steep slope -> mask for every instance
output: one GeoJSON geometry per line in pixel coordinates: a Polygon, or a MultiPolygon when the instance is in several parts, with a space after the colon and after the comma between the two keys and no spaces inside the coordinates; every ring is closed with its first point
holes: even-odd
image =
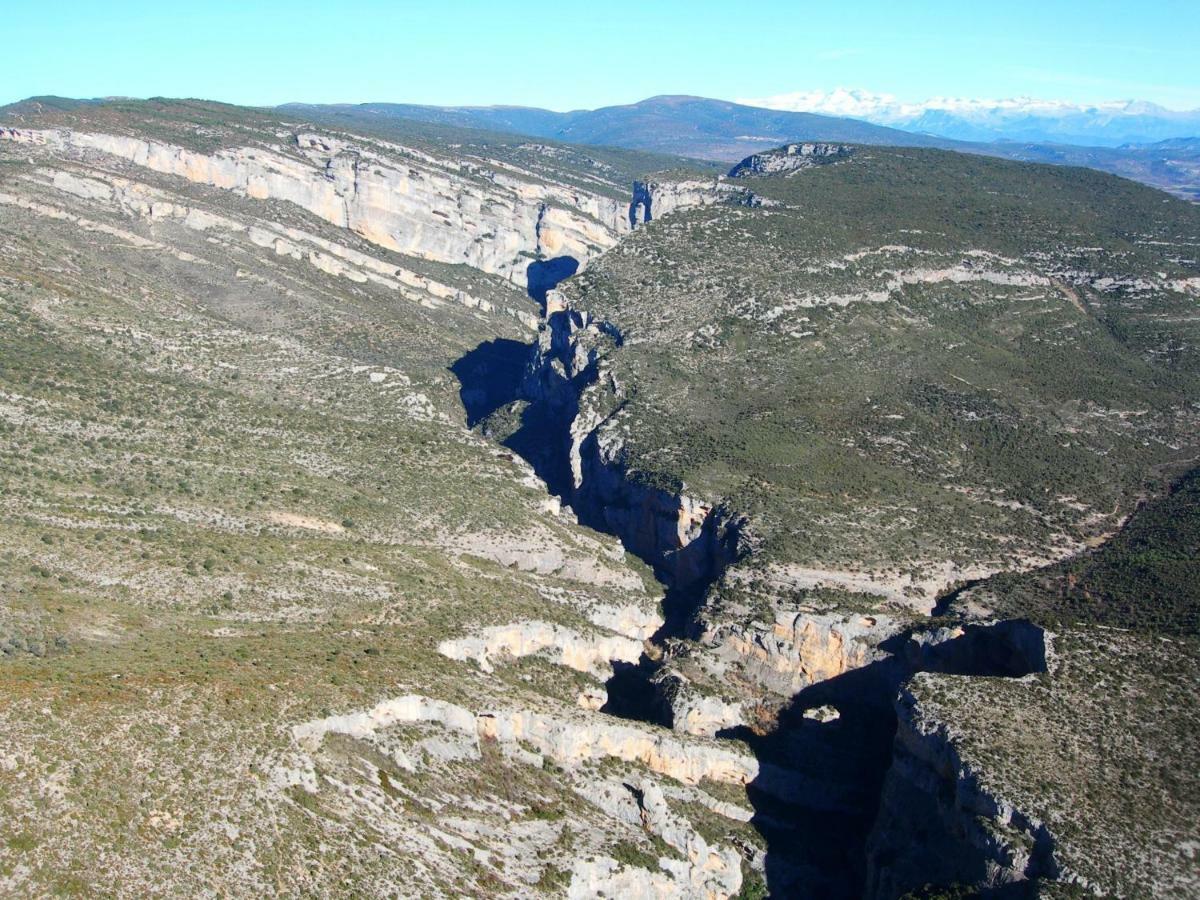
{"type": "Polygon", "coordinates": [[[1200,632],[1200,470],[1191,470],[1163,496],[1154,499],[1136,512],[1115,537],[1100,547],[1053,566],[1030,573],[997,576],[956,595],[947,608],[967,615],[986,610],[987,614],[1027,618],[1054,629],[1066,623],[1081,623],[1164,634],[1185,635],[1200,632]]]}
{"type": "MultiPolygon", "coordinates": [[[[757,206],[690,209],[642,228],[551,295],[519,425],[510,412],[494,414],[489,427],[527,455],[588,524],[619,535],[671,588],[658,650],[610,685],[613,712],[746,738],[763,761],[811,787],[791,804],[750,792],[767,843],[766,871],[771,890],[823,896],[895,896],[922,884],[906,881],[939,846],[917,840],[880,852],[866,844],[893,751],[888,706],[899,688],[953,675],[971,686],[1047,671],[1058,646],[1038,623],[967,616],[924,621],[954,585],[1004,570],[1026,570],[1100,542],[1119,527],[1142,493],[1197,457],[1198,210],[1137,185],[1093,173],[1024,166],[940,152],[797,144],[738,165],[731,180],[751,186],[757,206]],[[907,875],[887,881],[876,874],[884,861],[907,875]]],[[[1040,848],[1037,823],[998,816],[995,825],[1016,830],[992,849],[957,845],[948,859],[974,887],[1060,875],[1040,848]]],[[[1077,689],[1084,663],[1068,666],[1047,697],[1077,689]]],[[[1076,735],[1099,727],[1083,706],[1076,735]]],[[[1066,826],[1094,834],[1094,823],[1066,816],[1066,826]]],[[[1176,686],[1165,705],[1187,719],[1176,686]]]]}
{"type": "Polygon", "coordinates": [[[1200,886],[1195,864],[1199,787],[1195,782],[1200,731],[1191,700],[1200,681],[1200,577],[1200,504],[1195,469],[1163,496],[1152,500],[1107,544],[1073,560],[1030,573],[998,576],[957,595],[948,611],[970,618],[988,615],[1018,616],[1055,628],[1053,671],[1017,682],[928,673],[919,675],[900,695],[896,747],[869,853],[873,896],[888,897],[921,885],[998,881],[1024,865],[1040,875],[1107,895],[1173,897],[1194,894],[1200,886]],[[919,850],[910,838],[915,828],[927,835],[919,850]]]}
{"type": "Polygon", "coordinates": [[[531,262],[547,257],[570,256],[581,262],[613,243],[617,234],[630,229],[628,200],[612,197],[613,182],[596,175],[589,190],[543,178],[543,172],[524,170],[500,160],[471,160],[468,155],[438,157],[418,148],[367,140],[349,143],[342,137],[269,128],[272,123],[249,118],[239,128],[203,133],[200,141],[178,128],[163,137],[64,129],[5,129],[6,140],[75,153],[99,152],[113,155],[155,172],[182,177],[194,183],[232,190],[256,200],[284,200],[328,223],[348,230],[384,249],[440,263],[461,264],[524,285],[531,262]]]}
{"type": "Polygon", "coordinates": [[[420,147],[325,130],[208,103],[96,104],[24,114],[0,128],[0,689],[0,893],[11,895],[557,895],[638,881],[675,895],[732,894],[763,862],[736,787],[758,773],[748,749],[598,715],[607,676],[661,625],[658,585],[619,545],[564,516],[526,464],[465,430],[459,383],[448,369],[478,346],[530,341],[538,305],[527,293],[530,267],[573,251],[581,265],[629,228],[630,184],[599,160],[576,168],[570,149],[508,145],[495,156],[429,134],[420,147]]]}

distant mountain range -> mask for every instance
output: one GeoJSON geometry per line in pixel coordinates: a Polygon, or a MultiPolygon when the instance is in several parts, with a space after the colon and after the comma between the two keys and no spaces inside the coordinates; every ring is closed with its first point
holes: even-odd
{"type": "Polygon", "coordinates": [[[1200,137],[1200,109],[1178,112],[1147,101],[1126,100],[1087,105],[1024,97],[1000,100],[952,98],[935,98],[919,103],[900,102],[892,95],[842,88],[831,91],[806,91],[740,101],[749,105],[778,110],[848,117],[906,130],[966,141],[1010,140],[1115,147],[1132,143],[1148,143],[1182,137],[1200,137]]]}
{"type": "Polygon", "coordinates": [[[781,111],[692,96],[658,96],[633,104],[564,112],[519,106],[447,107],[392,103],[378,103],[326,105],[288,104],[281,109],[329,113],[354,117],[397,117],[441,124],[511,132],[574,143],[620,147],[729,162],[793,139],[810,137],[822,140],[898,146],[947,146],[947,141],[847,118],[801,112],[781,111]]]}
{"type": "MultiPolygon", "coordinates": [[[[939,148],[1026,161],[1091,167],[1143,182],[1193,200],[1200,200],[1200,138],[1175,138],[1142,146],[1077,146],[1065,141],[961,140],[886,126],[850,117],[772,109],[692,96],[658,96],[633,104],[564,112],[519,106],[451,107],[390,103],[318,105],[293,103],[279,109],[353,127],[395,118],[521,134],[549,140],[632,149],[732,163],[752,154],[789,141],[812,140],[878,145],[939,148]]],[[[844,96],[839,102],[851,112],[862,111],[844,96]]]]}

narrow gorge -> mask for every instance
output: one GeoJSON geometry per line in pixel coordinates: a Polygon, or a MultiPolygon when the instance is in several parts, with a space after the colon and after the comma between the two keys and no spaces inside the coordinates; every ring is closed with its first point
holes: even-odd
{"type": "Polygon", "coordinates": [[[754,155],[729,171],[703,162],[396,120],[244,109],[196,101],[37,101],[10,109],[0,130],[0,600],[0,821],[0,894],[495,896],[885,900],[925,894],[1183,896],[1194,886],[1195,780],[1176,748],[1195,746],[1194,564],[1199,420],[1194,209],[1108,176],[915,149],[804,141],[754,155]]]}
{"type": "MultiPolygon", "coordinates": [[[[619,327],[571,307],[556,279],[541,295],[545,315],[532,345],[482,346],[456,367],[471,422],[491,434],[490,414],[506,410],[520,422],[502,441],[529,462],[550,491],[581,524],[618,538],[627,551],[649,564],[663,587],[663,622],[636,659],[614,656],[598,712],[694,735],[738,740],[754,753],[757,774],[745,784],[754,814],[750,822],[765,840],[765,888],[774,896],[894,898],[932,881],[1020,885],[1027,879],[1054,873],[1049,834],[974,788],[966,767],[945,762],[954,753],[945,736],[916,726],[904,684],[920,672],[1015,678],[1047,671],[1050,635],[1026,621],[968,624],[939,619],[913,624],[877,616],[780,613],[771,640],[739,633],[741,623],[714,621],[705,609],[710,592],[737,563],[750,563],[754,543],[746,517],[720,504],[647,483],[626,469],[622,444],[604,435],[600,426],[621,411],[623,390],[606,361],[625,341],[619,327]],[[697,687],[681,669],[707,656],[710,674],[722,672],[719,656],[732,652],[759,664],[759,682],[732,687],[739,699],[733,703],[697,687]],[[963,836],[963,822],[978,814],[989,817],[1014,837],[963,836]],[[933,808],[920,822],[910,819],[909,795],[917,790],[933,808]],[[1025,834],[1036,836],[1038,851],[1031,856],[1018,850],[1025,834]]],[[[632,226],[645,225],[669,203],[652,201],[651,186],[635,181],[629,215],[632,226]]],[[[827,155],[845,156],[850,148],[838,147],[827,155]]]]}

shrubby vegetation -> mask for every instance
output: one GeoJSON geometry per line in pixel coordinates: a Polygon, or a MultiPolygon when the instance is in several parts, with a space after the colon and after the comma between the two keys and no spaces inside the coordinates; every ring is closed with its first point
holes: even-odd
{"type": "Polygon", "coordinates": [[[607,359],[623,394],[609,403],[618,413],[602,430],[623,445],[625,463],[638,480],[719,500],[749,516],[767,558],[859,568],[924,565],[934,559],[1012,569],[1080,547],[1108,531],[1144,488],[1158,486],[1157,468],[1194,456],[1200,431],[1192,398],[1200,394],[1200,330],[1193,296],[1175,284],[1200,274],[1194,253],[1200,210],[1150,189],[1090,171],[1030,166],[940,152],[862,148],[849,160],[787,177],[743,178],[752,191],[781,205],[753,209],[716,207],[676,214],[650,224],[567,285],[572,303],[619,327],[625,340],[607,359]]]}
{"type": "Polygon", "coordinates": [[[1096,550],[1029,574],[996,575],[962,599],[978,599],[1003,617],[1026,616],[1053,626],[1074,623],[1089,623],[1167,634],[1200,635],[1200,469],[1193,469],[1182,477],[1165,496],[1152,499],[1137,511],[1119,533],[1096,550]]]}

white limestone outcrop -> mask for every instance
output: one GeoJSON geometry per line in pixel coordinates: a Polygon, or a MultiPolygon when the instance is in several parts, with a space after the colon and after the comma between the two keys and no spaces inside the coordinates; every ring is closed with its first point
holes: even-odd
{"type": "Polygon", "coordinates": [[[438,652],[452,660],[474,660],[484,672],[492,672],[496,662],[506,657],[515,659],[545,652],[553,662],[598,677],[611,677],[613,661],[636,663],[644,649],[642,641],[615,634],[600,634],[586,635],[553,623],[533,621],[485,629],[477,635],[444,641],[438,645],[438,652]]]}
{"type": "Polygon", "coordinates": [[[752,155],[741,161],[730,170],[729,177],[743,177],[747,175],[784,175],[790,177],[805,169],[846,159],[853,155],[855,148],[845,144],[817,142],[790,143],[780,148],[752,155]]]}
{"type": "Polygon", "coordinates": [[[462,706],[417,695],[407,695],[381,702],[368,710],[326,717],[294,726],[291,734],[304,749],[315,750],[327,734],[342,734],[364,739],[397,724],[431,722],[474,738],[496,740],[506,744],[521,743],[569,770],[587,763],[613,758],[633,763],[686,784],[699,784],[703,779],[744,786],[759,774],[759,764],[753,757],[717,744],[694,739],[686,741],[676,736],[609,720],[562,718],[530,710],[499,710],[474,713],[462,706]]]}
{"type": "Polygon", "coordinates": [[[719,646],[719,653],[727,658],[739,660],[758,681],[779,694],[789,696],[810,685],[833,678],[890,656],[878,646],[889,636],[901,630],[902,623],[887,616],[835,613],[821,613],[782,609],[778,609],[771,627],[739,624],[711,626],[703,639],[719,646]]]}
{"type": "MultiPolygon", "coordinates": [[[[557,184],[497,163],[491,166],[460,159],[443,159],[396,145],[305,131],[293,135],[294,144],[286,147],[241,146],[206,153],[161,141],[122,135],[82,132],[65,129],[28,129],[0,127],[0,139],[44,147],[68,155],[104,154],[150,170],[262,200],[285,201],[388,250],[445,263],[461,263],[525,286],[531,260],[570,256],[582,266],[632,228],[630,203],[566,184],[557,184]]],[[[733,189],[701,182],[668,183],[654,186],[663,211],[718,202],[736,193],[733,189]]],[[[67,176],[63,185],[85,196],[104,197],[103,186],[67,176]]]]}
{"type": "MultiPolygon", "coordinates": [[[[195,231],[244,236],[254,246],[270,250],[273,254],[305,262],[331,275],[362,284],[369,282],[388,288],[423,306],[435,308],[445,301],[485,312],[497,311],[493,303],[391,262],[386,261],[303,230],[266,219],[256,219],[246,222],[225,214],[214,213],[200,207],[179,202],[179,198],[148,185],[102,172],[93,172],[94,177],[85,177],[66,170],[42,167],[36,172],[57,190],[79,198],[116,207],[126,214],[156,221],[177,221],[195,231]]],[[[536,330],[539,320],[526,310],[505,307],[498,310],[515,318],[531,330],[536,330]]]]}
{"type": "Polygon", "coordinates": [[[674,706],[673,728],[687,734],[709,737],[714,737],[721,731],[739,726],[744,724],[744,712],[741,703],[729,703],[718,698],[693,692],[686,692],[680,695],[680,702],[674,706]]]}

